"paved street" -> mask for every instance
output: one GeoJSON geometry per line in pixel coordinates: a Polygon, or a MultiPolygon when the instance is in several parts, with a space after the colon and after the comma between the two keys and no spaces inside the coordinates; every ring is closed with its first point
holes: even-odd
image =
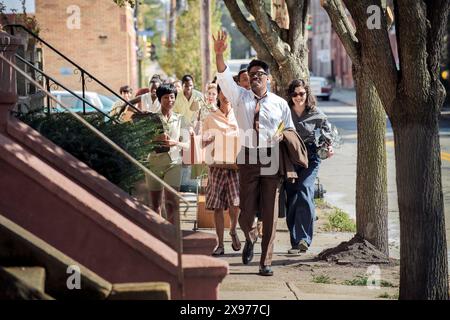
{"type": "MultiPolygon", "coordinates": [[[[323,161],[319,173],[319,177],[324,186],[327,191],[325,197],[328,202],[345,210],[353,217],[355,216],[355,199],[356,165],[357,146],[356,142],[356,107],[349,104],[354,103],[354,93],[344,91],[332,96],[331,101],[319,101],[319,106],[328,116],[330,121],[338,127],[343,139],[343,144],[338,150],[337,148],[335,157],[329,160],[323,161]],[[342,101],[334,100],[337,98],[342,101]]],[[[391,244],[391,254],[398,257],[399,224],[395,175],[395,165],[393,135],[391,127],[388,122],[386,137],[387,143],[388,169],[389,217],[389,236],[391,244]]],[[[448,248],[450,248],[450,130],[450,119],[441,121],[440,137],[442,157],[442,178],[445,206],[446,223],[448,248]]]]}

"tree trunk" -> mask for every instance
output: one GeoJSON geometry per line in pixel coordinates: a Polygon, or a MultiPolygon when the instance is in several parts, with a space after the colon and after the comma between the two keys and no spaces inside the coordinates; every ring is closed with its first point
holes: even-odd
{"type": "Polygon", "coordinates": [[[289,84],[295,79],[301,79],[305,80],[309,83],[309,75],[307,54],[307,50],[304,50],[304,53],[298,56],[302,56],[303,58],[296,58],[294,62],[285,67],[280,66],[277,62],[273,60],[270,64],[270,71],[272,76],[275,83],[271,82],[271,91],[282,97],[288,101],[287,91],[289,84]],[[306,56],[306,60],[304,57],[306,56]]]}
{"type": "Polygon", "coordinates": [[[388,257],[389,256],[388,239],[388,209],[387,186],[387,173],[385,140],[386,116],[385,112],[374,85],[370,80],[370,76],[362,70],[357,70],[354,66],[353,71],[356,88],[357,116],[357,168],[356,191],[356,218],[357,234],[368,241],[388,257]]]}
{"type": "Polygon", "coordinates": [[[420,101],[403,96],[397,98],[396,105],[405,102],[408,108],[400,108],[407,111],[402,113],[398,112],[394,114],[391,120],[394,129],[398,202],[400,215],[400,229],[401,235],[400,250],[401,254],[400,269],[400,299],[449,299],[447,252],[441,174],[441,168],[438,117],[440,102],[439,93],[430,93],[428,101],[420,101]]]}

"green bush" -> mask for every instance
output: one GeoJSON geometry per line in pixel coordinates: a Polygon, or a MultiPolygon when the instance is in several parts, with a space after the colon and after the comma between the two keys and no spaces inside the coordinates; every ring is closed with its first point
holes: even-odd
{"type": "Polygon", "coordinates": [[[331,279],[328,275],[320,274],[322,275],[313,276],[312,282],[316,283],[329,284],[333,283],[331,279]]]}
{"type": "Polygon", "coordinates": [[[335,211],[328,216],[328,221],[325,227],[326,231],[350,232],[356,232],[356,225],[354,221],[349,217],[348,213],[345,212],[338,208],[335,208],[335,211]]]}
{"type": "MultiPolygon", "coordinates": [[[[71,115],[67,113],[53,113],[49,115],[41,112],[19,115],[19,118],[53,142],[127,192],[131,193],[134,184],[144,178],[144,172],[105,142],[71,115]]],[[[144,118],[135,122],[118,123],[106,122],[104,116],[99,114],[90,114],[82,117],[141,163],[145,164],[148,153],[152,151],[155,145],[149,141],[158,133],[154,123],[144,118]]]]}

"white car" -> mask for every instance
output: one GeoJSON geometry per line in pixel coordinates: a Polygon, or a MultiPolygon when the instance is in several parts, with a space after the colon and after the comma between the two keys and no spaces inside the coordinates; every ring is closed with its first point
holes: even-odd
{"type": "Polygon", "coordinates": [[[332,93],[332,87],[331,85],[326,78],[322,77],[314,76],[311,73],[310,80],[310,86],[313,94],[317,97],[327,101],[329,100],[332,93]]]}

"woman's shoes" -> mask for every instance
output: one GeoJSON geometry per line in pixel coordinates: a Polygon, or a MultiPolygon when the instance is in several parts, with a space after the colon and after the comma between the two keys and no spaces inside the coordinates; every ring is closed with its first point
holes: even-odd
{"type": "Polygon", "coordinates": [[[241,249],[241,245],[240,241],[236,232],[232,233],[233,232],[228,233],[230,234],[232,242],[232,247],[234,251],[240,251],[241,249]]]}
{"type": "Polygon", "coordinates": [[[224,255],[224,247],[220,247],[220,246],[218,247],[213,251],[212,256],[220,256],[224,255]]]}

